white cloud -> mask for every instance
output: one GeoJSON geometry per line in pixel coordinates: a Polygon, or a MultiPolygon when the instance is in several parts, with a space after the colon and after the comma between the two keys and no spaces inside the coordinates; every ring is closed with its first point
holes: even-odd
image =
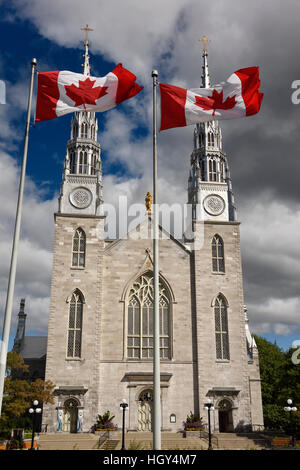
{"type": "Polygon", "coordinates": [[[249,201],[240,208],[239,213],[242,221],[241,230],[241,241],[244,266],[244,272],[247,284],[248,298],[247,302],[250,322],[256,332],[273,331],[277,334],[286,335],[300,329],[299,317],[300,313],[300,296],[299,289],[300,267],[300,247],[298,241],[298,234],[296,228],[300,226],[300,205],[294,207],[288,206],[282,202],[276,201],[270,193],[264,193],[249,201]]]}
{"type": "Polygon", "coordinates": [[[252,328],[252,332],[260,334],[270,332],[274,333],[278,335],[286,336],[290,334],[295,334],[300,333],[299,317],[300,311],[300,298],[278,299],[271,299],[260,305],[252,304],[248,304],[249,319],[252,311],[253,314],[251,320],[252,328]]]}
{"type": "Polygon", "coordinates": [[[186,0],[166,0],[162,2],[154,0],[150,3],[136,0],[128,0],[124,1],[112,0],[108,2],[103,0],[89,0],[88,5],[79,0],[53,0],[49,2],[45,0],[17,0],[12,3],[17,7],[17,13],[21,19],[27,18],[34,23],[41,34],[61,45],[72,47],[81,43],[84,36],[80,29],[84,26],[83,22],[95,29],[90,36],[92,43],[92,50],[102,54],[108,59],[114,61],[123,61],[125,66],[129,64],[139,72],[143,71],[146,62],[150,70],[154,58],[168,48],[171,32],[173,35],[180,11],[187,4],[186,0]]]}
{"type": "MultiPolygon", "coordinates": [[[[44,201],[38,189],[28,176],[26,182],[22,217],[21,234],[18,257],[17,271],[12,319],[12,333],[15,329],[20,298],[26,298],[26,308],[28,315],[28,330],[47,333],[47,327],[52,259],[52,244],[54,228],[53,219],[53,213],[57,203],[56,199],[44,201]]],[[[19,171],[13,158],[7,154],[0,152],[0,180],[1,194],[0,217],[0,255],[1,259],[0,270],[0,304],[1,312],[4,312],[6,297],[15,217],[17,196],[19,183],[19,171]]]]}

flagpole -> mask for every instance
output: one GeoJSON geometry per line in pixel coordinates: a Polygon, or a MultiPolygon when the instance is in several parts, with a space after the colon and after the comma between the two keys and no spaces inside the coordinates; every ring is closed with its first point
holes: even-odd
{"type": "Polygon", "coordinates": [[[161,450],[161,415],[160,392],[160,337],[159,314],[159,252],[158,239],[159,235],[158,224],[158,212],[157,189],[157,129],[156,94],[158,72],[154,70],[152,71],[153,83],[153,263],[154,275],[153,279],[154,287],[154,331],[153,335],[154,339],[153,364],[153,390],[154,394],[153,419],[153,450],[161,450]]]}
{"type": "Polygon", "coordinates": [[[0,417],[1,415],[4,386],[9,338],[13,303],[13,299],[15,283],[17,262],[18,248],[19,244],[23,196],[26,171],[27,154],[30,122],[34,74],[37,61],[34,57],[31,62],[31,75],[29,92],[26,124],[24,142],[22,166],[21,171],[17,206],[15,224],[13,243],[9,277],[5,311],[2,336],[0,358],[0,417]]]}

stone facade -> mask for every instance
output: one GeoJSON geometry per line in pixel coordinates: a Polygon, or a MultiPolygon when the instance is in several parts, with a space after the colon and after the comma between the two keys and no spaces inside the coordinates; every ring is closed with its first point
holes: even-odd
{"type": "MultiPolygon", "coordinates": [[[[131,359],[127,357],[127,316],[128,293],[133,282],[142,274],[152,270],[152,239],[124,239],[113,242],[99,241],[99,228],[105,221],[100,217],[78,217],[56,214],[56,229],[47,357],[46,377],[56,384],[57,401],[55,406],[47,406],[44,412],[44,422],[50,431],[56,431],[58,426],[57,415],[67,399],[76,398],[78,409],[83,411],[83,431],[89,431],[96,420],[96,416],[108,410],[116,416],[115,421],[121,427],[122,419],[119,405],[124,397],[129,405],[127,429],[138,430],[138,417],[139,399],[143,391],[153,389],[153,369],[152,360],[131,359]],[[70,295],[78,287],[84,296],[81,359],[66,358],[67,338],[70,295]],[[79,227],[86,232],[86,263],[84,268],[73,268],[71,264],[72,242],[75,230],[79,227]]],[[[215,430],[219,430],[219,416],[218,405],[225,397],[231,405],[233,429],[247,429],[263,426],[257,350],[249,361],[247,347],[238,222],[204,223],[204,242],[201,250],[193,251],[186,245],[171,238],[160,240],[160,277],[169,288],[170,306],[170,341],[171,357],[161,361],[161,393],[162,429],[176,431],[182,429],[183,423],[190,411],[202,416],[206,423],[207,417],[203,407],[208,397],[214,401],[213,424],[215,430]],[[214,300],[220,292],[228,301],[228,317],[230,360],[216,360],[214,300]],[[225,274],[212,273],[211,252],[211,239],[216,234],[222,235],[225,251],[225,274]],[[170,422],[171,413],[176,416],[176,422],[170,422]]]]}
{"type": "MultiPolygon", "coordinates": [[[[151,215],[145,214],[144,222],[124,238],[113,241],[104,240],[105,217],[101,215],[102,197],[102,179],[100,149],[94,131],[98,127],[93,113],[77,112],[72,122],[71,138],[68,142],[58,212],[55,216],[55,235],[46,372],[46,378],[55,383],[56,403],[44,408],[43,421],[50,432],[88,432],[96,422],[97,415],[110,411],[115,417],[114,424],[122,425],[121,401],[124,397],[129,405],[126,423],[129,430],[151,430],[153,381],[153,363],[152,296],[151,277],[153,273],[151,236],[140,236],[151,233],[151,215]]],[[[192,207],[192,217],[196,242],[176,240],[161,228],[164,235],[159,242],[160,302],[161,320],[161,401],[162,429],[176,432],[183,429],[183,424],[190,412],[202,417],[207,425],[207,411],[203,408],[208,399],[213,401],[212,423],[214,431],[226,431],[260,429],[263,425],[258,352],[250,332],[244,303],[240,245],[240,235],[226,154],[222,150],[221,131],[217,121],[196,125],[188,186],[188,201],[192,207]]],[[[207,53],[204,52],[204,86],[208,86],[207,53]]],[[[89,68],[86,47],[85,68],[89,68]]]]}

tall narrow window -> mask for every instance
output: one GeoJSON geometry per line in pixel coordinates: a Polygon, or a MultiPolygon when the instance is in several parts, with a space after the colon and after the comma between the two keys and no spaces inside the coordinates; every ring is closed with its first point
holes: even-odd
{"type": "Polygon", "coordinates": [[[87,174],[88,172],[88,165],[87,152],[85,151],[80,151],[79,156],[79,174],[87,174]]]}
{"type": "Polygon", "coordinates": [[[73,133],[72,138],[74,139],[78,137],[78,125],[76,122],[73,127],[73,133]]]}
{"type": "Polygon", "coordinates": [[[217,235],[215,235],[212,240],[212,268],[213,272],[223,273],[225,272],[224,251],[224,245],[222,239],[217,235]]]}
{"type": "Polygon", "coordinates": [[[209,159],[209,181],[217,181],[217,171],[216,166],[217,168],[216,162],[217,161],[213,159],[209,159]]]}
{"type": "MultiPolygon", "coordinates": [[[[130,290],[128,302],[128,320],[127,343],[127,357],[131,359],[153,359],[153,277],[152,273],[146,273],[139,278],[133,285],[130,290]]],[[[160,324],[160,357],[163,359],[169,359],[171,354],[170,343],[170,303],[166,288],[160,282],[159,289],[159,302],[160,324]]]]}
{"type": "Polygon", "coordinates": [[[70,155],[70,172],[71,174],[75,174],[76,172],[76,157],[74,152],[73,151],[70,155]]]}
{"type": "Polygon", "coordinates": [[[83,297],[81,292],[77,288],[73,293],[70,301],[69,316],[68,332],[68,336],[67,357],[72,358],[81,358],[82,336],[82,327],[83,305],[83,297]]]}
{"type": "Polygon", "coordinates": [[[214,307],[215,321],[215,327],[216,349],[216,358],[221,359],[230,360],[229,351],[228,324],[227,307],[226,302],[223,296],[219,295],[216,299],[214,307]]]}
{"type": "Polygon", "coordinates": [[[86,244],[86,239],[85,232],[80,228],[78,228],[75,233],[73,238],[72,257],[72,266],[75,267],[83,267],[85,266],[86,244]]]}
{"type": "Polygon", "coordinates": [[[220,181],[223,182],[225,181],[225,167],[224,162],[221,161],[220,166],[220,181]]]}
{"type": "Polygon", "coordinates": [[[83,138],[87,138],[87,123],[83,123],[81,126],[81,137],[83,138]]]}
{"type": "Polygon", "coordinates": [[[96,154],[94,154],[92,155],[91,164],[91,175],[96,175],[97,165],[97,158],[96,154]]]}

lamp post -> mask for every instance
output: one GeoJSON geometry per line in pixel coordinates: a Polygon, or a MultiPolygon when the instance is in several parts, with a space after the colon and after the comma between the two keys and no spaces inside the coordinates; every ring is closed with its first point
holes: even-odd
{"type": "Polygon", "coordinates": [[[36,414],[40,414],[42,410],[38,407],[39,403],[38,400],[34,400],[33,403],[32,407],[29,409],[29,413],[32,414],[33,421],[32,436],[31,446],[30,450],[33,450],[34,441],[34,437],[36,420],[36,414]]]}
{"type": "Polygon", "coordinates": [[[122,420],[122,445],[121,450],[125,450],[125,413],[127,408],[128,410],[128,404],[126,403],[126,399],[122,399],[122,403],[120,405],[120,410],[121,408],[123,413],[122,420]]]}
{"type": "Polygon", "coordinates": [[[209,399],[208,399],[204,406],[204,409],[208,411],[208,419],[209,437],[209,443],[208,450],[213,450],[212,446],[211,437],[211,425],[210,412],[214,410],[214,406],[211,400],[209,399]]]}
{"type": "Polygon", "coordinates": [[[297,407],[293,407],[291,406],[293,402],[291,401],[293,400],[289,399],[287,401],[288,406],[286,407],[284,407],[284,411],[289,412],[290,416],[290,424],[292,436],[292,444],[293,448],[295,446],[294,431],[293,427],[292,412],[296,412],[297,411],[297,407]]]}

